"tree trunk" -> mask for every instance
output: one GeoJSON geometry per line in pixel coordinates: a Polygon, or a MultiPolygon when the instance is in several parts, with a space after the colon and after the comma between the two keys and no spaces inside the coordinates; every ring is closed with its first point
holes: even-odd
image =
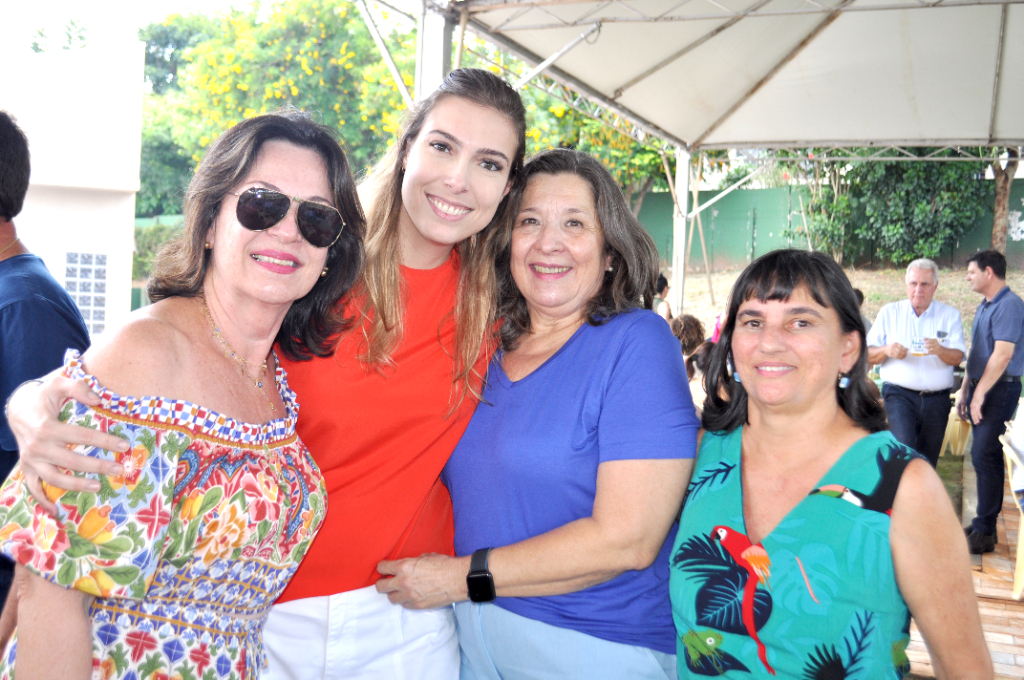
{"type": "Polygon", "coordinates": [[[645,196],[653,186],[655,180],[653,176],[649,176],[639,190],[635,203],[633,204],[632,211],[634,217],[638,218],[645,196]]]}
{"type": "Polygon", "coordinates": [[[991,248],[1005,255],[1006,249],[1006,242],[1009,218],[1009,201],[1011,185],[1018,165],[1019,153],[1017,149],[1012,148],[1008,150],[1008,158],[1005,170],[997,159],[992,164],[995,184],[994,220],[992,230],[991,248]]]}

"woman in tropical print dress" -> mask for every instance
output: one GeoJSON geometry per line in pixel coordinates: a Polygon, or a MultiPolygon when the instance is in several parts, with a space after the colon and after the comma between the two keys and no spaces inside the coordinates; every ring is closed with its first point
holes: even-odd
{"type": "Polygon", "coordinates": [[[679,676],[776,677],[820,680],[835,678],[900,679],[910,667],[906,654],[911,613],[927,643],[939,678],[992,678],[992,664],[982,635],[964,537],[940,479],[922,457],[897,442],[886,430],[884,410],[866,391],[864,329],[852,289],[840,267],[824,254],[783,249],[758,258],[736,281],[721,339],[713,351],[706,376],[705,429],[671,556],[670,590],[676,627],[679,676]]]}
{"type": "Polygon", "coordinates": [[[69,351],[63,375],[86,380],[99,395],[99,406],[65,403],[61,419],[121,437],[130,443],[125,454],[79,446],[79,453],[119,462],[120,473],[93,478],[100,488],[95,492],[42,487],[57,510],[55,517],[32,498],[18,467],[0,490],[0,548],[18,563],[10,607],[16,607],[16,626],[0,659],[0,678],[205,678],[255,680],[265,664],[260,634],[270,607],[295,571],[325,517],[325,489],[321,474],[294,430],[298,407],[271,346],[276,340],[287,354],[322,354],[329,349],[317,331],[341,328],[348,322],[327,310],[354,282],[362,259],[363,219],[347,162],[332,132],[295,110],[240,122],[216,141],[195,173],[186,197],[186,231],[158,260],[148,289],[155,302],[81,357],[69,351]]]}

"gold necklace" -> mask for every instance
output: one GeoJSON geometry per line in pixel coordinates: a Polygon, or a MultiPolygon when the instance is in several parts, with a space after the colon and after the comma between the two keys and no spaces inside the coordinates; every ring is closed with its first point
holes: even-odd
{"type": "Polygon", "coordinates": [[[234,360],[240,367],[242,373],[264,397],[267,401],[272,412],[277,410],[263,388],[263,384],[262,380],[266,376],[267,363],[265,360],[259,370],[259,379],[255,378],[246,370],[246,366],[255,366],[237,354],[222,335],[213,318],[204,296],[201,295],[200,298],[206,315],[209,320],[215,336],[222,344],[225,349],[224,355],[234,360]]]}
{"type": "Polygon", "coordinates": [[[20,240],[20,237],[16,237],[14,240],[2,249],[0,249],[0,255],[1,255],[14,245],[16,243],[20,240]]]}

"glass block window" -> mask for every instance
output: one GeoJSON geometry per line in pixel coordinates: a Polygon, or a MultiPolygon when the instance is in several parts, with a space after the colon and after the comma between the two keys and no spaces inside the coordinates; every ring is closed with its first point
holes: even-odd
{"type": "Polygon", "coordinates": [[[65,288],[80,310],[88,328],[92,334],[102,333],[105,329],[105,315],[106,271],[107,255],[103,254],[67,252],[66,257],[65,288]]]}

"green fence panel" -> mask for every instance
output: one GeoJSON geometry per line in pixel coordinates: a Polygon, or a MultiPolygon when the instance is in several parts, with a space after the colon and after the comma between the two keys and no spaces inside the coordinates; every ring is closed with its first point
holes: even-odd
{"type": "MultiPolygon", "coordinates": [[[[800,197],[807,206],[807,191],[799,186],[768,189],[740,189],[730,193],[701,213],[708,259],[712,271],[744,267],[754,258],[777,248],[806,247],[806,241],[800,238],[790,239],[783,235],[789,228],[802,227],[800,197]]],[[[673,247],[673,205],[670,193],[650,193],[645,198],[639,218],[658,248],[663,270],[671,262],[673,247]]],[[[990,211],[976,222],[951,251],[936,259],[942,265],[965,266],[965,261],[972,253],[990,246],[993,216],[990,211]]],[[[847,259],[856,258],[857,264],[887,266],[888,262],[872,260],[870,244],[851,243],[847,259]]],[[[1010,211],[1018,213],[1017,219],[1024,223],[1024,180],[1018,178],[1011,187],[1010,211]]],[[[1016,242],[1008,235],[1006,253],[1009,266],[1024,269],[1024,239],[1016,242]]],[[[688,262],[690,271],[704,271],[699,232],[692,236],[688,262]]],[[[721,192],[715,191],[699,193],[700,205],[705,204],[721,192]]]]}

